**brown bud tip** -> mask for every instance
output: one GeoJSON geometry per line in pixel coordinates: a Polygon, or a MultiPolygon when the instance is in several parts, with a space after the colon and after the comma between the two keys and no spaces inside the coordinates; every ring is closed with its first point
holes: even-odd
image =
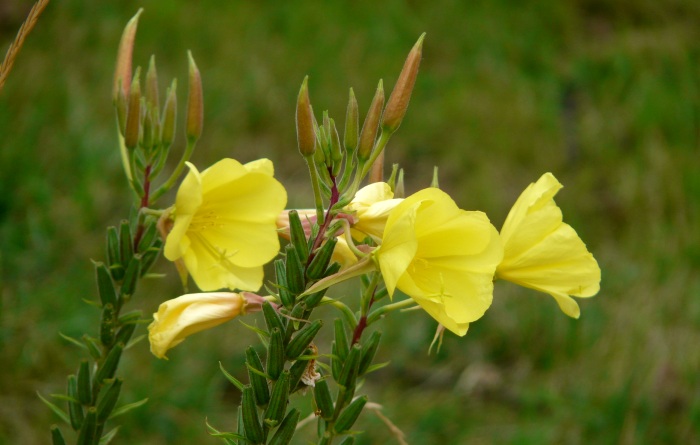
{"type": "Polygon", "coordinates": [[[198,140],[202,133],[203,123],[203,96],[201,75],[198,69],[190,51],[188,51],[189,67],[189,73],[188,98],[186,122],[186,133],[188,140],[193,141],[198,140]]]}
{"type": "Polygon", "coordinates": [[[423,33],[413,47],[408,56],[394,88],[387,103],[383,118],[382,126],[385,131],[393,132],[399,127],[406,112],[415,83],[422,55],[422,44],[426,33],[423,33]]]}
{"type": "Polygon", "coordinates": [[[122,89],[124,96],[128,96],[130,91],[132,64],[132,57],[136,31],[139,17],[144,9],[140,8],[136,14],[131,18],[125,27],[122,34],[118,50],[113,86],[112,97],[116,102],[118,95],[118,88],[122,89]]]}
{"type": "Polygon", "coordinates": [[[300,153],[305,157],[313,155],[315,150],[316,138],[314,128],[314,118],[310,102],[308,91],[308,76],[305,76],[298,95],[296,113],[296,124],[298,148],[300,153]]]}
{"type": "Polygon", "coordinates": [[[376,91],[363,125],[360,136],[357,154],[358,159],[365,160],[369,158],[375,143],[379,124],[385,99],[382,80],[380,80],[376,91]]]}

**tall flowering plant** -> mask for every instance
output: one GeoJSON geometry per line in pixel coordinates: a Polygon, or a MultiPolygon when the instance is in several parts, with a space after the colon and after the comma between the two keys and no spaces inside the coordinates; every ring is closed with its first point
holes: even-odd
{"type": "MultiPolygon", "coordinates": [[[[267,158],[245,164],[226,158],[201,171],[188,160],[203,129],[201,79],[191,56],[185,151],[173,173],[157,189],[152,187],[164,164],[174,135],[175,82],[170,89],[161,115],[158,107],[155,65],[152,61],[146,76],[145,94],[141,93],[138,68],[131,78],[131,55],[137,16],[127,25],[119,52],[114,94],[125,174],[137,196],[136,219],[108,232],[108,262],[96,265],[102,318],[99,338],[87,336],[83,339],[96,364],[82,363],[76,376],[70,376],[67,395],[68,413],[47,401],[78,433],[78,443],[104,443],[114,434],[102,431],[117,403],[121,381],[117,374],[118,361],[141,317],[138,313],[121,315],[120,310],[161,250],[174,263],[186,291],[190,277],[199,290],[163,302],[149,321],[148,338],[153,356],[164,360],[173,347],[187,348],[186,337],[255,311],[264,314],[265,329],[254,328],[262,342],[245,350],[248,382],[241,382],[222,368],[222,372],[242,394],[235,431],[223,432],[208,424],[211,433],[229,444],[289,444],[300,424],[301,413],[289,403],[292,397],[312,397],[318,445],[352,444],[358,427],[354,425],[370,400],[360,392],[360,383],[385,364],[373,364],[382,336],[380,329],[366,330],[388,316],[409,308],[421,309],[436,321],[436,339],[448,331],[461,337],[491,306],[496,278],[552,295],[566,315],[578,318],[581,312],[572,297],[591,297],[599,291],[600,268],[573,228],[565,224],[553,198],[562,185],[548,172],[519,196],[500,232],[483,212],[463,209],[436,184],[405,197],[403,171],[395,165],[387,182],[383,180],[385,148],[406,113],[420,65],[424,35],[414,44],[387,101],[381,80],[361,126],[357,101],[351,88],[343,127],[325,112],[318,119],[311,107],[308,78],[303,79],[296,105],[297,147],[308,168],[314,204],[312,209],[286,209],[287,195],[267,158]],[[178,189],[174,204],[166,209],[155,209],[156,199],[175,184],[186,166],[188,170],[178,189]],[[357,295],[340,298],[328,291],[333,285],[359,278],[357,295]],[[328,328],[314,311],[323,304],[337,309],[337,317],[328,328]],[[318,338],[331,338],[329,350],[320,349],[318,338]],[[274,275],[265,277],[263,266],[271,261],[274,275]]],[[[60,431],[54,428],[54,443],[64,443],[60,431]]],[[[137,405],[132,404],[117,410],[119,414],[137,405]]]]}

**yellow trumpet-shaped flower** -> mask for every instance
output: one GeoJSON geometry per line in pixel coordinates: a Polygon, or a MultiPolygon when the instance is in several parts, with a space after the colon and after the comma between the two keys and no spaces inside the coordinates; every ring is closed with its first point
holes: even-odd
{"type": "Polygon", "coordinates": [[[209,293],[187,294],[165,302],[160,305],[157,313],[153,314],[154,320],[148,327],[151,351],[157,358],[166,358],[167,351],[179,344],[187,337],[193,334],[216,326],[251,311],[260,310],[263,298],[254,294],[246,293],[215,292],[209,293]]]}
{"type": "Polygon", "coordinates": [[[263,159],[243,165],[232,159],[223,159],[201,173],[192,164],[188,163],[190,171],[178,190],[173,214],[175,223],[166,240],[164,254],[167,259],[174,261],[182,259],[188,271],[200,289],[207,291],[225,288],[255,291],[261,287],[263,278],[263,265],[273,259],[279,251],[279,242],[276,229],[276,219],[286,204],[287,197],[285,189],[273,176],[273,166],[270,160],[263,159]]]}
{"type": "Polygon", "coordinates": [[[466,334],[469,323],[480,318],[492,303],[493,275],[504,254],[498,233],[484,213],[459,209],[456,204],[447,194],[436,188],[427,188],[409,197],[395,207],[387,219],[381,246],[373,252],[390,295],[398,288],[413,299],[437,321],[451,331],[460,336],[466,334]]]}
{"type": "Polygon", "coordinates": [[[554,297],[562,311],[573,318],[578,318],[580,314],[579,305],[570,297],[592,297],[599,291],[601,272],[595,259],[572,227],[562,222],[562,212],[552,199],[562,186],[551,173],[545,173],[536,183],[530,184],[517,200],[508,215],[501,231],[501,236],[504,246],[504,257],[496,272],[496,277],[530,288],[547,293],[554,297]]]}

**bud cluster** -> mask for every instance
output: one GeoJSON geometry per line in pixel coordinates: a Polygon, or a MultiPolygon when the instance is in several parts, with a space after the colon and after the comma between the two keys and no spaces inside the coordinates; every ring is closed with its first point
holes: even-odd
{"type": "Polygon", "coordinates": [[[361,182],[372,168],[377,171],[373,175],[373,180],[381,180],[383,167],[383,157],[384,149],[391,135],[398,129],[406,112],[417,75],[421,58],[424,35],[421,35],[409,54],[395,86],[386,105],[383,84],[380,80],[360,130],[358,105],[353,89],[350,89],[344,127],[343,140],[341,140],[335,120],[325,110],[320,123],[315,118],[309,97],[308,84],[308,77],[304,79],[298,97],[296,118],[298,147],[307,162],[314,188],[318,218],[322,220],[321,211],[324,207],[323,198],[328,201],[329,214],[324,220],[334,217],[338,210],[349,203],[357,191],[361,182]]]}

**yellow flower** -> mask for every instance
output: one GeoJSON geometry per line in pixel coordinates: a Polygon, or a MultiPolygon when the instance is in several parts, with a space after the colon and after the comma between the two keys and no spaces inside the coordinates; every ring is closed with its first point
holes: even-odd
{"type": "Polygon", "coordinates": [[[436,188],[427,188],[405,199],[391,213],[387,221],[381,246],[373,252],[391,296],[397,288],[412,298],[437,321],[451,331],[460,336],[466,334],[469,323],[480,318],[492,303],[493,275],[504,253],[498,233],[483,212],[461,210],[447,194],[436,188]]]}
{"type": "Polygon", "coordinates": [[[579,305],[570,297],[592,297],[599,291],[601,272],[596,261],[572,227],[562,222],[562,214],[552,198],[563,187],[551,173],[546,173],[535,183],[530,185],[520,196],[508,215],[501,231],[501,236],[504,246],[504,258],[496,272],[497,277],[530,288],[547,293],[554,297],[562,311],[571,317],[578,318],[580,314],[579,305]]]}
{"type": "Polygon", "coordinates": [[[160,305],[157,313],[153,314],[154,320],[148,327],[151,351],[157,358],[166,358],[166,352],[182,342],[187,336],[216,326],[245,313],[247,299],[239,293],[218,292],[211,293],[187,294],[165,302],[160,305]]]}
{"type": "Polygon", "coordinates": [[[346,208],[349,213],[353,213],[356,221],[352,226],[354,238],[360,241],[368,234],[378,242],[382,239],[386,223],[390,213],[403,199],[393,199],[393,193],[389,185],[383,182],[377,182],[368,185],[359,190],[351,202],[346,208]]]}
{"type": "Polygon", "coordinates": [[[273,166],[270,160],[263,159],[243,165],[232,159],[223,159],[201,173],[191,164],[187,164],[191,170],[178,190],[174,212],[174,225],[167,237],[164,250],[165,257],[171,261],[182,260],[199,288],[206,291],[227,288],[231,289],[256,290],[261,287],[263,278],[263,265],[273,259],[279,251],[279,242],[276,230],[276,219],[286,204],[286,190],[273,176],[273,166]]]}

